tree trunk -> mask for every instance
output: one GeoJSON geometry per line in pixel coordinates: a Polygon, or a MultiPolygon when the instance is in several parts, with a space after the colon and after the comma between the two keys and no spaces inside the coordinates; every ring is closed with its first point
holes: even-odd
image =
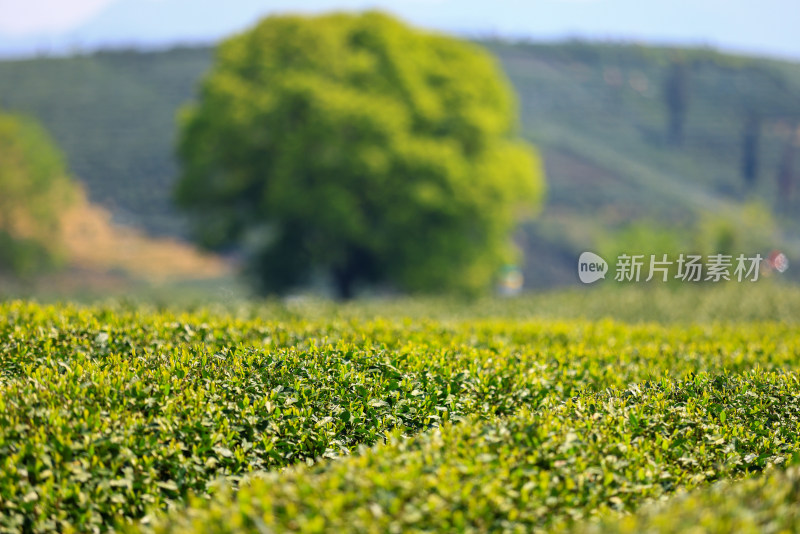
{"type": "Polygon", "coordinates": [[[337,294],[337,298],[342,301],[351,300],[354,296],[355,271],[349,268],[349,266],[344,267],[339,269],[335,269],[333,273],[335,289],[337,294]]]}
{"type": "Polygon", "coordinates": [[[779,166],[777,179],[778,183],[778,206],[784,206],[790,204],[794,182],[794,162],[797,137],[796,130],[796,125],[793,125],[792,132],[786,142],[779,166]]]}
{"type": "Polygon", "coordinates": [[[758,173],[758,158],[761,124],[760,117],[754,112],[751,111],[746,114],[742,140],[742,160],[741,173],[746,185],[750,190],[754,186],[758,173]]]}
{"type": "Polygon", "coordinates": [[[689,74],[687,65],[677,61],[672,63],[664,83],[664,97],[667,110],[667,140],[670,145],[677,147],[683,145],[686,114],[688,109],[689,91],[689,74]]]}

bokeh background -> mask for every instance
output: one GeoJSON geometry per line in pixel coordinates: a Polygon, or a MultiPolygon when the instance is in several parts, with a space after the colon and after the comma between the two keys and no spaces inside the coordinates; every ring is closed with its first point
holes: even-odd
{"type": "MultiPolygon", "coordinates": [[[[212,65],[216,44],[270,15],[379,9],[422,29],[444,32],[479,45],[495,57],[518,97],[519,134],[538,149],[544,161],[547,193],[536,217],[518,224],[513,237],[522,258],[499,271],[495,291],[506,293],[578,286],[575,263],[580,252],[591,249],[610,259],[621,253],[784,253],[790,264],[800,261],[800,35],[796,28],[800,7],[794,0],[702,0],[690,1],[578,0],[496,1],[414,0],[395,2],[300,1],[296,2],[153,0],[36,0],[28,2],[0,1],[0,111],[28,121],[0,124],[6,144],[0,146],[1,210],[0,294],[48,297],[114,295],[194,295],[227,299],[250,294],[238,275],[242,251],[203,252],[193,244],[189,222],[173,201],[181,166],[176,156],[178,111],[196,98],[199,84],[212,65]],[[71,181],[45,193],[13,184],[34,184],[33,172],[16,164],[19,153],[71,181]],[[20,198],[32,206],[19,214],[20,198]]],[[[796,269],[780,273],[766,269],[763,275],[796,282],[796,269]]],[[[323,283],[299,291],[327,292],[323,283]]]]}

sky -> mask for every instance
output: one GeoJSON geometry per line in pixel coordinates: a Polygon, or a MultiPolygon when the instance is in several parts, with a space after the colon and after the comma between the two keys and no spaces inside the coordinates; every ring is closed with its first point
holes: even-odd
{"type": "Polygon", "coordinates": [[[60,54],[103,47],[139,47],[156,48],[179,44],[211,43],[253,25],[259,18],[274,13],[296,12],[315,13],[334,10],[360,10],[374,8],[392,13],[417,26],[472,37],[490,36],[539,40],[556,40],[574,38],[708,46],[730,51],[800,60],[800,0],[379,0],[228,0],[224,2],[217,0],[0,0],[0,56],[9,57],[43,54],[60,54]]]}

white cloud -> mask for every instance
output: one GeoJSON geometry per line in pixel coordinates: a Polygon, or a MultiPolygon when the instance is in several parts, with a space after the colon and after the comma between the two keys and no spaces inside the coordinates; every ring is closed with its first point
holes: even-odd
{"type": "Polygon", "coordinates": [[[76,27],[116,0],[0,0],[0,33],[12,36],[19,36],[30,34],[67,31],[76,27]]]}

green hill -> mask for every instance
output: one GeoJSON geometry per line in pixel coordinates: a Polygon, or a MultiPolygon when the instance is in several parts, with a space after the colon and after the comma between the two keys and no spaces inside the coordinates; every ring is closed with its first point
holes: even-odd
{"type": "MultiPolygon", "coordinates": [[[[775,216],[776,232],[744,223],[738,245],[760,243],[760,247],[785,247],[797,255],[797,241],[790,236],[798,221],[797,164],[793,153],[797,145],[800,116],[800,65],[759,58],[734,56],[705,49],[677,49],[575,42],[552,45],[492,42],[484,44],[498,56],[519,94],[522,128],[527,136],[544,150],[551,195],[543,217],[525,230],[527,248],[573,260],[580,250],[599,246],[610,229],[623,227],[630,221],[647,221],[672,230],[685,249],[704,239],[714,241],[714,236],[699,236],[714,221],[727,219],[730,226],[738,226],[753,202],[760,203],[775,216]],[[682,139],[678,144],[670,140],[666,86],[675,64],[684,66],[685,115],[682,139]],[[755,117],[755,171],[748,182],[743,173],[745,126],[755,117]],[[780,185],[781,168],[784,174],[784,185],[780,185]]],[[[567,281],[574,280],[571,267],[565,277],[552,272],[553,264],[542,261],[527,275],[567,281]]]]}
{"type": "MultiPolygon", "coordinates": [[[[657,48],[634,45],[581,43],[540,44],[493,41],[482,43],[496,55],[519,93],[522,132],[543,150],[548,174],[548,203],[539,220],[522,228],[518,237],[528,256],[526,279],[531,286],[574,282],[572,264],[580,250],[613,245],[615,232],[633,221],[646,221],[650,226],[674,233],[683,248],[713,239],[717,219],[745,236],[736,243],[762,243],[763,250],[781,246],[796,258],[800,247],[790,231],[800,222],[795,157],[800,119],[800,64],[728,55],[709,50],[657,48]],[[751,225],[745,220],[755,200],[772,213],[778,232],[769,232],[769,219],[751,225]],[[670,96],[675,113],[670,123],[670,96]]],[[[185,223],[171,206],[170,195],[178,171],[172,153],[177,109],[191,98],[197,82],[211,63],[211,48],[180,48],[161,52],[113,51],[66,58],[42,58],[0,62],[0,108],[31,114],[49,128],[66,153],[73,173],[86,183],[91,199],[110,208],[118,221],[144,228],[154,234],[184,235],[185,223]]]]}
{"type": "Polygon", "coordinates": [[[86,184],[91,200],[110,208],[119,222],[141,227],[155,234],[181,234],[185,227],[171,205],[171,188],[178,172],[172,149],[175,132],[175,115],[180,106],[192,97],[197,80],[211,63],[211,49],[177,49],[155,53],[121,51],[66,58],[42,58],[19,61],[0,62],[0,107],[36,116],[51,132],[66,154],[72,172],[86,184]]]}

